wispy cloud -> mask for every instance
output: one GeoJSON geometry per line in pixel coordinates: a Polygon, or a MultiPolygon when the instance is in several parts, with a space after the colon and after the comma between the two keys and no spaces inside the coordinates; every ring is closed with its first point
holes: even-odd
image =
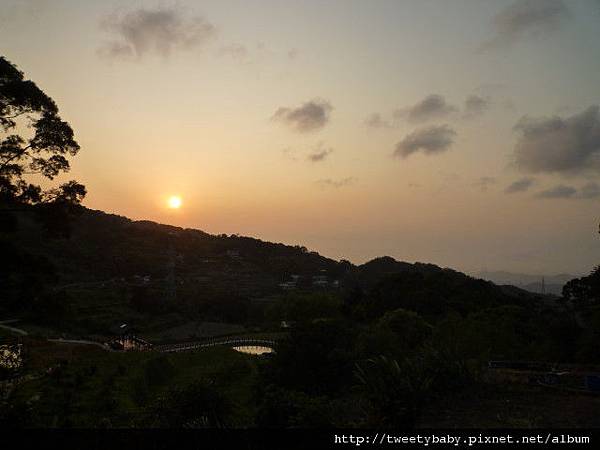
{"type": "Polygon", "coordinates": [[[551,199],[574,199],[587,200],[600,198],[600,185],[594,182],[590,182],[577,189],[573,186],[563,185],[558,185],[546,190],[540,192],[536,195],[538,198],[551,199]]]}
{"type": "Polygon", "coordinates": [[[187,17],[181,9],[173,7],[159,7],[157,8],[140,8],[124,13],[115,13],[105,18],[101,23],[101,27],[113,36],[99,50],[99,54],[105,57],[121,59],[139,59],[149,54],[155,54],[165,58],[175,51],[187,50],[201,46],[216,35],[216,27],[201,17],[187,17]]]}
{"type": "MultiPolygon", "coordinates": [[[[451,119],[460,117],[459,113],[462,109],[446,101],[445,97],[439,94],[430,94],[412,106],[395,109],[389,118],[378,112],[371,113],[364,121],[364,125],[372,129],[389,129],[398,127],[402,121],[407,121],[411,123],[420,123],[445,118],[451,119]]],[[[492,107],[492,98],[488,95],[480,94],[473,94],[466,97],[464,103],[462,110],[462,117],[465,119],[471,119],[476,118],[482,115],[492,107]]]]}
{"type": "Polygon", "coordinates": [[[239,44],[230,44],[223,46],[219,49],[218,54],[220,56],[226,56],[231,58],[235,60],[241,61],[246,59],[248,55],[248,49],[245,45],[239,44]]]}
{"type": "Polygon", "coordinates": [[[329,147],[325,147],[321,141],[316,147],[314,151],[307,156],[307,160],[314,163],[324,161],[333,152],[333,148],[329,147]]]}
{"type": "Polygon", "coordinates": [[[590,182],[582,187],[579,191],[579,197],[585,199],[589,199],[600,198],[600,185],[594,182],[590,182]]]}
{"type": "Polygon", "coordinates": [[[544,36],[559,29],[571,16],[569,9],[562,0],[516,0],[493,17],[492,23],[495,35],[480,47],[480,51],[508,47],[521,40],[535,37],[544,36]]]}
{"type": "Polygon", "coordinates": [[[31,21],[40,19],[42,15],[52,8],[53,6],[50,0],[4,0],[1,7],[0,20],[0,24],[5,25],[18,23],[23,20],[31,21]]]}
{"type": "Polygon", "coordinates": [[[481,191],[486,192],[490,186],[494,185],[497,181],[495,177],[483,176],[485,177],[481,177],[472,184],[481,191]]]}
{"type": "Polygon", "coordinates": [[[531,187],[534,185],[535,181],[533,178],[525,177],[513,182],[505,188],[504,192],[508,194],[523,192],[527,191],[531,187]]]}
{"type": "Polygon", "coordinates": [[[398,157],[405,158],[416,152],[422,152],[426,154],[435,154],[443,152],[449,149],[452,144],[457,133],[446,124],[441,126],[432,126],[420,129],[413,132],[408,135],[401,141],[396,144],[394,156],[398,157]]]}
{"type": "Polygon", "coordinates": [[[387,120],[383,119],[380,113],[373,113],[365,119],[364,123],[367,127],[375,129],[382,128],[391,128],[392,124],[387,120]]]}
{"type": "Polygon", "coordinates": [[[324,188],[332,188],[336,189],[353,185],[359,180],[354,177],[345,177],[347,178],[335,179],[329,179],[331,178],[317,180],[316,183],[319,187],[324,188]]]}
{"type": "Polygon", "coordinates": [[[297,59],[300,53],[300,52],[298,49],[294,48],[291,48],[287,53],[288,58],[292,60],[297,59]]]}
{"type": "Polygon", "coordinates": [[[570,186],[562,185],[558,185],[554,187],[543,191],[537,194],[537,197],[542,198],[550,199],[565,198],[574,198],[578,190],[570,186]]]}
{"type": "Polygon", "coordinates": [[[279,107],[270,119],[284,124],[293,130],[302,133],[312,132],[323,128],[330,121],[330,114],[333,108],[328,101],[320,99],[314,99],[294,108],[286,107],[279,107]]]}
{"type": "Polygon", "coordinates": [[[491,103],[491,98],[477,95],[469,95],[465,100],[463,112],[463,118],[470,119],[478,117],[484,114],[488,110],[490,109],[491,103]]]}
{"type": "Polygon", "coordinates": [[[514,150],[515,164],[519,169],[533,173],[543,173],[579,174],[587,172],[600,172],[600,115],[598,106],[593,106],[584,111],[566,118],[556,117],[534,119],[527,117],[522,118],[514,128],[520,135],[514,150]]]}
{"type": "Polygon", "coordinates": [[[405,118],[410,122],[416,123],[436,119],[447,117],[450,114],[457,111],[457,108],[447,102],[444,96],[437,94],[432,94],[427,96],[422,100],[415,104],[407,108],[397,109],[394,113],[394,118],[405,118]]]}

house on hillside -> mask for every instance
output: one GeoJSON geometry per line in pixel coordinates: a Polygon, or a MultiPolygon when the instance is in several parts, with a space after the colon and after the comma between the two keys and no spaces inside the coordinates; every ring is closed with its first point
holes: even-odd
{"type": "Polygon", "coordinates": [[[295,290],[297,287],[297,283],[294,281],[287,281],[285,282],[279,283],[278,287],[279,286],[282,289],[287,291],[291,290],[295,290]]]}
{"type": "Polygon", "coordinates": [[[294,290],[298,288],[298,283],[300,279],[300,275],[298,275],[294,274],[289,277],[292,279],[283,282],[278,285],[281,289],[286,290],[294,290]]]}
{"type": "Polygon", "coordinates": [[[293,321],[284,320],[280,322],[280,328],[283,329],[290,329],[294,327],[296,323],[297,322],[293,321]]]}
{"type": "Polygon", "coordinates": [[[231,249],[226,251],[226,255],[231,259],[239,259],[241,258],[239,250],[235,249],[231,249]]]}
{"type": "Polygon", "coordinates": [[[312,277],[312,283],[313,287],[322,287],[320,288],[327,287],[329,284],[328,277],[325,275],[316,275],[312,277]]]}
{"type": "Polygon", "coordinates": [[[145,286],[151,283],[151,276],[149,275],[134,275],[132,279],[132,284],[133,284],[137,286],[145,286]]]}

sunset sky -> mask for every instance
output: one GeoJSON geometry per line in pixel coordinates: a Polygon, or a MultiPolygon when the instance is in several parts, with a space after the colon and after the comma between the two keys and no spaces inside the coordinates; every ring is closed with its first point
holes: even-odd
{"type": "Polygon", "coordinates": [[[253,0],[184,1],[0,0],[0,51],[58,103],[62,117],[72,125],[82,149],[65,179],[77,179],[89,188],[84,205],[136,219],[147,219],[217,233],[237,233],[267,240],[305,246],[324,255],[360,263],[385,254],[401,260],[429,262],[470,272],[498,269],[538,274],[590,272],[600,256],[600,112],[600,0],[281,1],[253,0]],[[168,208],[170,196],[181,196],[182,208],[168,208]]]}

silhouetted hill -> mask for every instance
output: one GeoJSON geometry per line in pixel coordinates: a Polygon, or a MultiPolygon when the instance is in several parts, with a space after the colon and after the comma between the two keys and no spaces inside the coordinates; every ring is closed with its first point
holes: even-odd
{"type": "Polygon", "coordinates": [[[342,264],[301,247],[267,242],[252,238],[235,235],[212,235],[196,229],[186,229],[145,220],[134,221],[124,217],[84,208],[82,213],[73,220],[70,239],[45,239],[36,224],[26,217],[20,217],[19,231],[13,239],[21,247],[33,253],[46,255],[56,266],[63,283],[111,279],[115,277],[148,276],[159,279],[166,275],[171,257],[176,263],[176,272],[182,276],[200,276],[215,272],[236,272],[240,274],[257,274],[275,284],[291,274],[310,275],[324,271],[332,276],[339,276],[342,264]]]}
{"type": "Polygon", "coordinates": [[[482,309],[509,304],[531,304],[537,297],[517,288],[507,289],[448,268],[441,268],[432,264],[400,262],[390,257],[377,258],[359,266],[327,258],[300,246],[292,246],[236,235],[212,235],[199,230],[182,228],[144,220],[136,221],[120,216],[84,208],[73,220],[69,238],[49,239],[38,222],[29,214],[19,214],[16,231],[6,235],[4,261],[12,265],[6,282],[1,287],[4,299],[0,309],[15,311],[24,308],[39,319],[78,321],[81,329],[102,331],[120,320],[149,324],[149,318],[172,317],[171,327],[191,319],[244,323],[264,317],[264,312],[257,312],[255,300],[265,300],[267,305],[293,292],[326,292],[345,301],[350,309],[367,320],[397,308],[411,309],[425,316],[438,316],[453,312],[465,314],[482,309]]]}
{"type": "Polygon", "coordinates": [[[512,286],[498,286],[491,282],[475,278],[449,268],[442,268],[433,264],[400,262],[390,257],[380,257],[354,268],[347,275],[344,281],[346,301],[355,312],[366,318],[377,317],[387,311],[399,308],[415,311],[424,316],[441,317],[453,312],[464,315],[479,310],[506,305],[517,305],[531,307],[542,297],[512,286]]]}

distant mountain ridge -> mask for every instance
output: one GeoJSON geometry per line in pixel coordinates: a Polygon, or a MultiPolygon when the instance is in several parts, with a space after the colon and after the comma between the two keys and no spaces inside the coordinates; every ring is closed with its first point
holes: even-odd
{"type": "Polygon", "coordinates": [[[479,278],[491,281],[499,285],[513,285],[534,293],[540,293],[542,289],[542,279],[544,279],[544,289],[546,293],[557,295],[561,295],[563,286],[569,281],[577,277],[576,275],[564,273],[546,276],[542,275],[535,275],[519,273],[515,273],[506,271],[482,271],[475,275],[479,278]]]}

